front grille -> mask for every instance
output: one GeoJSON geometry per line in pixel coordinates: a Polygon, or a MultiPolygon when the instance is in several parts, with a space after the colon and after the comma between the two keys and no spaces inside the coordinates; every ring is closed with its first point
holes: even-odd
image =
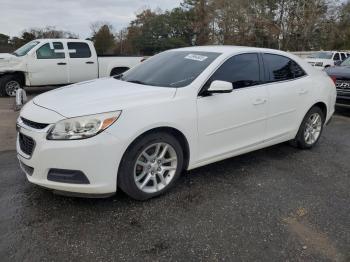
{"type": "Polygon", "coordinates": [[[32,128],[37,129],[43,129],[49,125],[50,124],[39,123],[29,120],[25,118],[21,117],[21,119],[25,125],[26,125],[32,128]]]}
{"type": "Polygon", "coordinates": [[[25,135],[21,133],[19,133],[19,141],[20,149],[26,154],[30,156],[32,155],[35,146],[35,142],[32,138],[25,135]]]}

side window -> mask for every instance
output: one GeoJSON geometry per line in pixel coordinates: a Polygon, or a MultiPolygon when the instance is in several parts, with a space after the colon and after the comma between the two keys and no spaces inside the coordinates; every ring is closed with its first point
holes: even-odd
{"type": "Polygon", "coordinates": [[[292,73],[295,79],[296,78],[302,77],[306,75],[305,71],[294,61],[293,60],[289,60],[291,61],[291,67],[292,73]]]}
{"type": "Polygon", "coordinates": [[[63,44],[60,42],[53,42],[52,45],[53,49],[51,48],[50,43],[47,43],[45,44],[36,51],[37,57],[37,59],[64,59],[65,57],[63,44]]]}
{"type": "Polygon", "coordinates": [[[212,81],[218,80],[231,82],[233,84],[233,88],[235,89],[247,87],[257,85],[261,83],[260,79],[260,75],[258,55],[253,53],[251,54],[247,54],[237,55],[229,59],[215,72],[207,83],[205,87],[209,87],[212,81]]]}
{"type": "Polygon", "coordinates": [[[340,56],[339,53],[335,53],[334,57],[333,58],[334,61],[336,61],[340,60],[340,56]]]}
{"type": "Polygon", "coordinates": [[[307,75],[306,74],[302,68],[294,61],[286,57],[280,55],[270,54],[263,54],[263,56],[264,62],[268,70],[269,77],[269,81],[267,82],[273,82],[289,80],[301,77],[305,75],[307,75]]]}
{"type": "Polygon", "coordinates": [[[88,44],[87,43],[77,42],[68,42],[68,46],[69,54],[70,58],[87,58],[91,57],[91,52],[88,44]]]}
{"type": "Polygon", "coordinates": [[[345,53],[341,53],[341,59],[343,62],[346,58],[346,57],[345,53]]]}

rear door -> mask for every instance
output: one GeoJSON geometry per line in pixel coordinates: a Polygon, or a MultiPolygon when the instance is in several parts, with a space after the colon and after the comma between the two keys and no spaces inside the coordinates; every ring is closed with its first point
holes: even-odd
{"type": "Polygon", "coordinates": [[[69,56],[69,82],[74,83],[94,79],[98,77],[98,67],[96,54],[91,50],[89,45],[85,42],[69,42],[68,40],[67,44],[69,56]]]}
{"type": "Polygon", "coordinates": [[[307,82],[306,74],[304,71],[296,62],[289,58],[284,56],[273,54],[264,53],[262,55],[265,67],[266,79],[269,96],[269,101],[267,111],[267,141],[277,139],[277,140],[290,135],[290,133],[294,131],[297,125],[299,112],[304,111],[305,97],[309,95],[312,84],[307,82]]]}
{"type": "Polygon", "coordinates": [[[31,86],[52,85],[59,85],[68,83],[68,64],[65,49],[63,43],[59,41],[52,41],[44,44],[37,49],[35,53],[28,62],[29,78],[31,86]]]}

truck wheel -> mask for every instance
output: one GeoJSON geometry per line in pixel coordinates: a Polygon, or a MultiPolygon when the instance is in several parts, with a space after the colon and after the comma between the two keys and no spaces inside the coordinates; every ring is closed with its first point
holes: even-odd
{"type": "Polygon", "coordinates": [[[17,90],[22,88],[22,82],[19,77],[18,77],[15,75],[6,75],[0,78],[0,96],[8,96],[12,97],[16,96],[16,92],[17,90]]]}

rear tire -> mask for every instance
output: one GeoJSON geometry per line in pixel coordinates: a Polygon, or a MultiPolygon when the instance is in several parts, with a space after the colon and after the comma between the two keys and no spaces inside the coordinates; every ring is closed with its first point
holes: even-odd
{"type": "Polygon", "coordinates": [[[308,111],[303,120],[300,126],[297,134],[294,140],[291,141],[291,144],[296,146],[302,149],[310,149],[316,145],[322,133],[325,121],[325,117],[322,110],[319,107],[315,106],[308,111]]]}
{"type": "Polygon", "coordinates": [[[121,190],[131,197],[137,200],[145,200],[162,194],[171,188],[177,179],[179,177],[183,167],[183,150],[178,140],[173,136],[167,133],[161,132],[157,132],[148,134],[139,138],[131,144],[123,156],[118,173],[117,183],[121,190]]]}
{"type": "Polygon", "coordinates": [[[0,78],[0,96],[8,96],[12,97],[16,96],[16,91],[19,89],[23,88],[23,85],[21,80],[18,76],[14,75],[4,75],[4,76],[0,78]]]}

